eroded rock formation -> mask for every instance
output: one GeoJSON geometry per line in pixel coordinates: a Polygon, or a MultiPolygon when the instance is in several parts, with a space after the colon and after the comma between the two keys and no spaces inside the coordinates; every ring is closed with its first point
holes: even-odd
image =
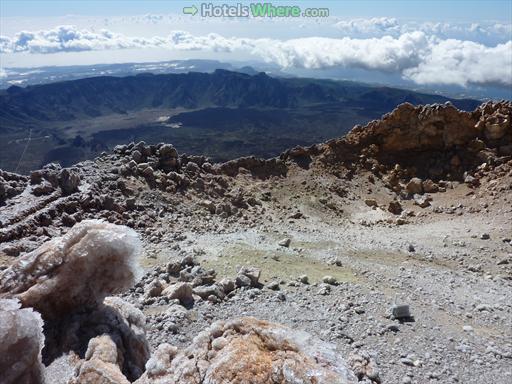
{"type": "Polygon", "coordinates": [[[56,321],[48,322],[45,329],[46,341],[45,352],[43,358],[45,363],[50,363],[63,354],[73,353],[79,356],[85,356],[85,360],[77,362],[80,368],[84,363],[86,368],[77,370],[77,374],[74,379],[79,383],[88,376],[92,367],[97,374],[102,374],[105,367],[105,375],[109,377],[111,370],[108,365],[94,368],[94,363],[102,361],[108,363],[114,363],[109,360],[92,360],[91,341],[97,338],[100,345],[114,344],[117,364],[117,370],[131,380],[135,380],[143,373],[145,364],[150,355],[150,349],[145,334],[146,319],[142,312],[130,304],[118,297],[107,297],[102,304],[92,311],[83,311],[72,313],[56,321]],[[111,341],[105,342],[105,336],[111,341]]]}
{"type": "Polygon", "coordinates": [[[51,240],[32,252],[20,257],[13,265],[0,273],[0,297],[17,297],[24,307],[34,307],[47,319],[59,318],[78,309],[93,308],[100,304],[107,295],[121,292],[133,285],[139,273],[136,263],[141,247],[136,233],[130,229],[94,220],[81,222],[71,229],[65,236],[51,240]]]}
{"type": "Polygon", "coordinates": [[[118,353],[117,347],[113,340],[107,334],[90,339],[84,361],[80,363],[76,377],[71,380],[70,384],[100,383],[111,384],[128,384],[129,382],[119,369],[119,366],[122,365],[122,358],[118,353]]]}
{"type": "Polygon", "coordinates": [[[40,314],[29,308],[22,309],[18,300],[12,299],[0,299],[0,383],[5,384],[29,384],[42,382],[42,374],[41,351],[43,347],[43,323],[40,314]]]}
{"type": "Polygon", "coordinates": [[[336,351],[333,345],[323,343],[306,333],[252,318],[242,318],[229,321],[215,323],[208,329],[198,334],[190,346],[179,353],[176,348],[166,344],[161,345],[146,366],[148,371],[135,383],[142,384],[161,384],[165,383],[188,384],[208,383],[213,384],[230,384],[241,383],[264,384],[276,383],[285,384],[299,383],[318,384],[343,384],[354,383],[358,381],[336,351]]]}
{"type": "Polygon", "coordinates": [[[386,173],[398,165],[403,169],[404,176],[410,178],[417,175],[424,178],[438,179],[442,178],[463,180],[464,173],[473,171],[483,163],[500,163],[500,158],[512,155],[512,102],[507,101],[485,103],[471,113],[459,110],[451,104],[414,106],[408,103],[402,104],[379,120],[375,120],[364,126],[356,126],[344,137],[306,148],[297,147],[284,153],[281,158],[297,161],[317,158],[323,164],[332,166],[342,164],[350,165],[361,164],[377,173],[386,173]]]}
{"type": "Polygon", "coordinates": [[[117,297],[104,297],[110,294],[120,293],[131,287],[139,276],[138,259],[140,251],[140,242],[136,233],[129,228],[92,220],[77,224],[64,237],[53,239],[34,251],[19,258],[15,263],[0,274],[0,291],[2,296],[10,299],[0,300],[0,340],[1,382],[11,383],[40,383],[41,353],[44,343],[43,362],[51,367],[45,376],[52,378],[59,377],[59,368],[64,367],[67,374],[75,369],[75,374],[71,377],[74,383],[125,383],[135,380],[143,373],[145,364],[150,354],[150,348],[145,336],[145,317],[139,309],[117,297]],[[41,310],[45,323],[44,336],[41,316],[31,308],[41,310]],[[58,359],[57,369],[51,364],[58,359]]]}

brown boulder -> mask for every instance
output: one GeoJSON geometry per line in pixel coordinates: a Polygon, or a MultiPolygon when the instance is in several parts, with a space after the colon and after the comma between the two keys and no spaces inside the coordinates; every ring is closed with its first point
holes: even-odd
{"type": "Polygon", "coordinates": [[[357,379],[349,369],[332,344],[322,342],[304,332],[252,318],[242,318],[224,322],[217,322],[197,336],[189,347],[179,352],[174,348],[166,344],[161,346],[147,364],[147,372],[135,383],[140,384],[161,384],[165,383],[184,384],[206,383],[213,384],[237,384],[241,383],[262,384],[293,384],[297,383],[312,384],[348,384],[357,383],[357,379]]]}
{"type": "Polygon", "coordinates": [[[434,182],[430,179],[426,179],[428,180],[423,181],[422,185],[424,192],[429,193],[435,193],[439,191],[439,186],[434,182]]]}
{"type": "Polygon", "coordinates": [[[416,178],[413,178],[407,183],[406,188],[407,192],[412,195],[416,194],[420,194],[423,192],[423,188],[422,181],[421,179],[414,177],[416,178]]]}
{"type": "Polygon", "coordinates": [[[402,206],[401,206],[400,202],[396,201],[392,201],[389,203],[388,210],[388,211],[396,215],[399,215],[403,210],[402,206]]]}

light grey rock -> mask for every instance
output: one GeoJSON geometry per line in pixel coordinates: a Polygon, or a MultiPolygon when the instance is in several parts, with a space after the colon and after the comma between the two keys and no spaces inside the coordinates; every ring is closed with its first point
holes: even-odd
{"type": "Polygon", "coordinates": [[[327,275],[322,278],[322,282],[326,284],[333,285],[337,285],[337,283],[338,283],[336,278],[332,276],[328,275],[327,275]]]}
{"type": "Polygon", "coordinates": [[[289,238],[285,238],[281,240],[278,243],[279,246],[288,248],[289,247],[291,243],[291,239],[289,238]]]}
{"type": "Polygon", "coordinates": [[[193,292],[192,286],[186,282],[179,282],[169,286],[162,291],[162,295],[166,296],[170,299],[177,299],[183,305],[190,305],[194,301],[192,296],[193,292]]]}
{"type": "Polygon", "coordinates": [[[0,299],[0,383],[5,384],[32,383],[40,383],[42,379],[42,374],[43,366],[41,360],[41,352],[44,345],[43,326],[43,322],[39,313],[30,308],[22,309],[19,301],[15,299],[0,299]]]}

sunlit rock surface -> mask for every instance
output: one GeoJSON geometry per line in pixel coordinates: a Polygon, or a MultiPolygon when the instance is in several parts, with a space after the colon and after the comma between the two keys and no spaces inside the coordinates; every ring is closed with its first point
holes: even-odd
{"type": "Polygon", "coordinates": [[[211,384],[231,384],[240,383],[263,384],[275,383],[284,384],[339,384],[356,383],[357,379],[349,369],[333,345],[319,340],[304,332],[252,318],[242,318],[235,320],[215,323],[208,329],[198,334],[190,346],[179,352],[173,347],[167,344],[161,345],[146,365],[146,373],[135,383],[142,384],[161,384],[165,383],[188,384],[206,383],[211,384]]]}
{"type": "Polygon", "coordinates": [[[96,307],[107,295],[122,292],[133,285],[140,273],[136,261],[141,249],[140,242],[135,231],[123,226],[119,226],[95,220],[88,220],[75,225],[65,236],[51,240],[32,252],[20,257],[12,266],[0,273],[0,297],[17,297],[21,302],[23,307],[34,307],[47,319],[58,318],[75,310],[96,307]]]}
{"type": "Polygon", "coordinates": [[[85,361],[82,362],[77,370],[77,377],[71,380],[70,384],[100,383],[105,384],[128,384],[129,382],[121,372],[119,366],[122,365],[122,357],[118,353],[116,344],[108,335],[102,335],[90,340],[87,351],[85,355],[85,361]]]}
{"type": "Polygon", "coordinates": [[[40,314],[31,309],[21,309],[21,304],[16,300],[0,300],[0,384],[25,384],[40,383],[42,379],[41,351],[43,347],[43,323],[40,314]]]}

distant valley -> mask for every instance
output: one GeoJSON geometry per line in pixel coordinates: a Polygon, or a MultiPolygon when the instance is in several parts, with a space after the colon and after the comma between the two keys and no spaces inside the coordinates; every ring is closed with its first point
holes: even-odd
{"type": "Polygon", "coordinates": [[[0,138],[4,145],[0,155],[0,168],[10,171],[27,172],[51,161],[59,162],[65,166],[93,157],[122,143],[142,141],[151,144],[162,142],[173,143],[180,152],[206,155],[217,161],[251,155],[266,157],[275,156],[285,149],[298,145],[308,145],[343,135],[356,124],[363,124],[388,112],[400,103],[425,104],[451,102],[461,109],[472,110],[481,102],[468,99],[460,100],[386,87],[379,87],[353,82],[312,79],[271,77],[264,73],[242,73],[219,69],[211,73],[190,72],[181,74],[144,74],[123,77],[103,76],[23,87],[13,86],[0,92],[0,138]]]}

